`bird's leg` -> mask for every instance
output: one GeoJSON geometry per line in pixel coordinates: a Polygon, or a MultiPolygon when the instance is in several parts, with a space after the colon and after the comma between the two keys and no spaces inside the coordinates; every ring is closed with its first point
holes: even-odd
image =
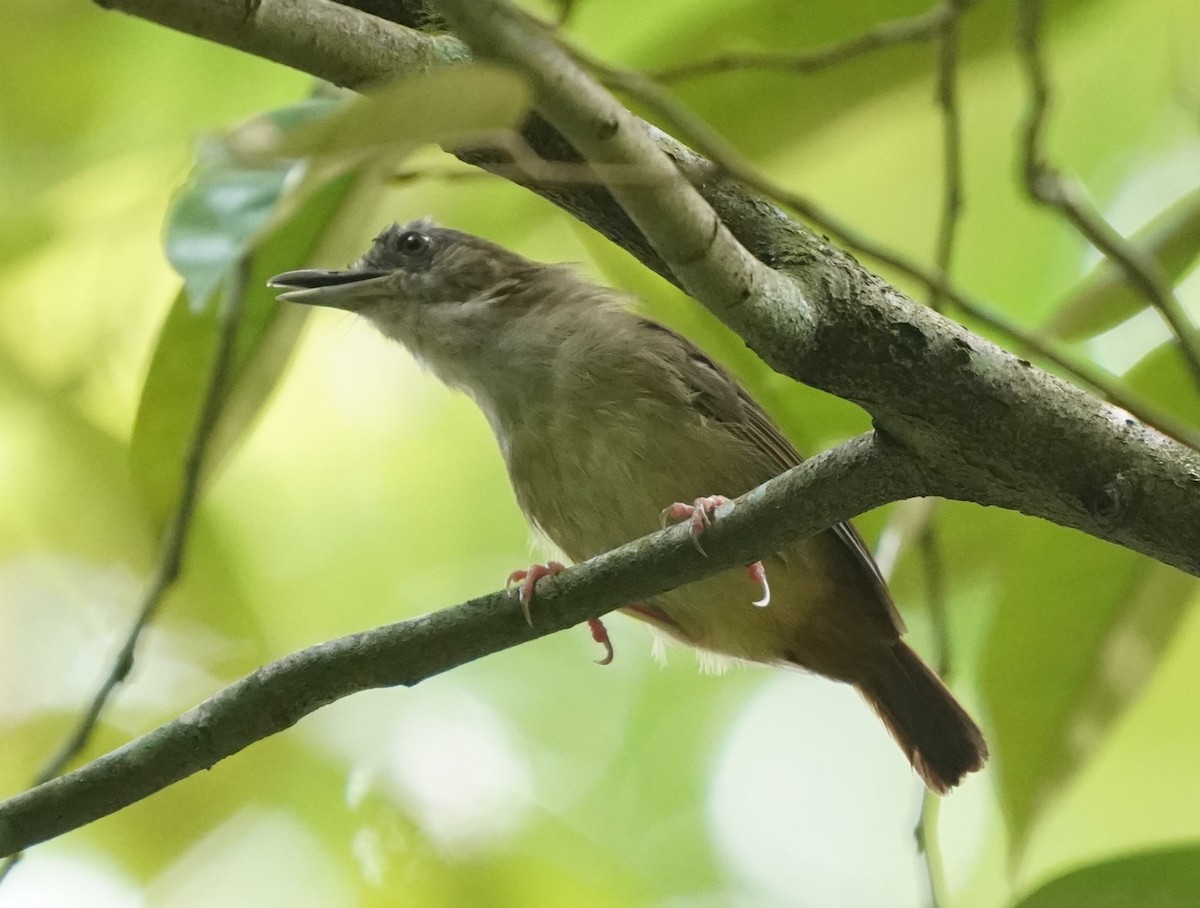
{"type": "MultiPolygon", "coordinates": [[[[662,511],[660,516],[664,527],[667,520],[678,520],[689,519],[691,524],[691,540],[701,555],[706,555],[699,538],[703,531],[712,521],[714,512],[722,505],[728,503],[729,499],[721,495],[712,495],[695,499],[692,503],[675,502],[662,511]]],[[[763,563],[757,561],[746,567],[751,580],[762,589],[763,596],[753,601],[754,606],[763,607],[769,605],[771,597],[770,588],[763,563]]]]}
{"type": "MultiPolygon", "coordinates": [[[[544,565],[534,564],[525,569],[514,571],[507,577],[505,587],[507,591],[511,591],[514,584],[519,584],[517,590],[523,614],[528,624],[532,626],[531,606],[537,581],[544,577],[556,575],[565,569],[563,565],[556,561],[551,561],[544,565]]],[[[586,621],[594,640],[605,648],[605,655],[596,662],[601,665],[608,665],[612,661],[614,653],[607,631],[600,619],[594,618],[586,621]]]]}

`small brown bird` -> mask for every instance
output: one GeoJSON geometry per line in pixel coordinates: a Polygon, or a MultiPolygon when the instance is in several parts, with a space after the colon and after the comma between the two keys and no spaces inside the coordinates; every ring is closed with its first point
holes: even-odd
{"type": "MultiPolygon", "coordinates": [[[[519,505],[532,523],[577,562],[659,529],[663,507],[719,493],[737,497],[800,462],[801,456],[742,387],[691,343],[668,328],[625,310],[620,294],[588,282],[569,267],[532,262],[486,240],[422,220],[385,229],[363,257],[346,271],[292,271],[271,279],[280,300],[332,307],[357,313],[406,347],[445,383],[468,393],[480,406],[496,434],[519,505]]],[[[624,611],[697,648],[750,661],[798,666],[853,685],[875,710],[929,788],[942,794],[986,761],[987,748],[980,730],[929,667],[899,638],[904,628],[877,567],[855,529],[845,522],[765,559],[772,588],[769,606],[756,608],[744,571],[730,570],[666,593],[624,611]]]]}

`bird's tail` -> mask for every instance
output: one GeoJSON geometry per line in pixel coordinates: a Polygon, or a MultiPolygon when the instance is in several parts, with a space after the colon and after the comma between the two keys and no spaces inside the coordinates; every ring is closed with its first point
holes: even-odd
{"type": "Polygon", "coordinates": [[[982,732],[929,666],[905,643],[897,641],[889,649],[889,657],[873,661],[870,674],[857,680],[855,686],[880,717],[917,772],[932,791],[943,795],[966,775],[982,767],[989,753],[982,732]]]}

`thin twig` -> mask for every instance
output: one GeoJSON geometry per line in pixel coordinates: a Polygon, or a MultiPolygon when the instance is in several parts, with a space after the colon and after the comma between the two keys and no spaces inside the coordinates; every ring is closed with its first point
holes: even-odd
{"type": "MultiPolygon", "coordinates": [[[[181,572],[194,517],[206,453],[224,401],[238,329],[240,325],[250,266],[250,258],[244,258],[233,270],[219,310],[217,347],[191,440],[185,455],[183,475],[176,508],[166,529],[157,568],[144,594],[141,605],[107,674],[69,737],[54,756],[42,768],[30,786],[35,787],[59,775],[88,745],[102,715],[118,688],[128,677],[133,667],[137,645],[181,572]]],[[[0,868],[0,883],[22,857],[19,852],[7,859],[0,868]]]]}
{"type": "MultiPolygon", "coordinates": [[[[948,683],[952,667],[952,660],[944,577],[944,567],[932,510],[918,536],[918,543],[924,568],[928,609],[933,638],[931,660],[937,673],[948,683]]],[[[922,791],[920,809],[914,834],[925,871],[927,882],[930,908],[938,908],[943,902],[942,896],[945,892],[945,876],[937,829],[939,799],[926,789],[922,791]]]]}
{"type": "Polygon", "coordinates": [[[388,183],[394,186],[400,186],[423,180],[436,180],[445,182],[460,183],[480,182],[487,179],[493,175],[485,171],[450,168],[423,167],[398,169],[387,177],[388,183]]]}
{"type": "Polygon", "coordinates": [[[867,237],[818,207],[814,202],[775,183],[747,161],[725,138],[660,85],[639,72],[612,67],[570,46],[566,51],[595,72],[601,81],[638,99],[668,123],[687,143],[733,179],[788,208],[852,251],[867,256],[920,283],[928,294],[950,301],[966,314],[1013,340],[1045,362],[1055,365],[1131,415],[1196,450],[1200,450],[1200,432],[1124,386],[1095,365],[1058,350],[1036,334],[1007,320],[953,286],[941,271],[924,267],[867,237]]]}
{"type": "Polygon", "coordinates": [[[558,10],[555,19],[555,25],[561,28],[565,26],[569,23],[577,9],[577,0],[555,0],[558,10]]]}
{"type": "Polygon", "coordinates": [[[953,663],[949,630],[944,564],[935,522],[935,509],[931,508],[917,537],[917,541],[924,569],[927,599],[933,633],[932,656],[931,660],[939,676],[945,678],[952,673],[953,663]]]}
{"type": "MultiPolygon", "coordinates": [[[[938,62],[937,99],[941,112],[943,128],[943,206],[935,255],[935,265],[942,274],[949,276],[963,203],[962,182],[962,160],[961,113],[958,99],[959,17],[964,7],[961,1],[948,0],[948,5],[956,14],[947,17],[940,31],[938,62]]],[[[929,305],[936,311],[940,310],[941,295],[935,290],[930,294],[929,305]]]]}
{"type": "Polygon", "coordinates": [[[1078,180],[1064,176],[1045,160],[1043,141],[1050,99],[1050,88],[1043,57],[1041,42],[1042,0],[1022,0],[1019,8],[1018,45],[1030,84],[1030,102],[1024,126],[1022,172],[1026,188],[1032,199],[1056,210],[1098,250],[1125,272],[1129,284],[1146,297],[1159,312],[1178,340],[1183,357],[1196,383],[1200,389],[1200,341],[1195,326],[1153,257],[1116,231],[1093,205],[1078,180]]]}
{"type": "MultiPolygon", "coordinates": [[[[947,4],[953,14],[947,17],[940,31],[937,86],[937,98],[942,117],[943,161],[943,204],[934,263],[938,271],[949,278],[963,203],[961,118],[958,99],[959,19],[963,6],[955,0],[948,0],[947,4]]],[[[932,656],[935,669],[944,680],[948,680],[951,664],[951,649],[941,556],[931,512],[920,531],[918,538],[926,580],[926,595],[933,638],[932,656]]],[[[940,908],[945,887],[944,871],[937,829],[938,799],[923,789],[914,835],[920,861],[925,873],[929,908],[940,908]]],[[[929,304],[934,310],[940,310],[941,294],[934,288],[930,293],[929,304]]]]}
{"type": "Polygon", "coordinates": [[[879,49],[933,39],[942,29],[946,22],[957,19],[964,8],[978,0],[945,0],[923,13],[878,24],[848,39],[805,52],[786,53],[778,52],[726,53],[708,60],[683,64],[654,71],[651,75],[662,83],[739,70],[781,70],[802,73],[812,73],[879,49]]]}
{"type": "Polygon", "coordinates": [[[938,823],[941,799],[926,789],[922,791],[919,816],[914,832],[918,850],[923,857],[928,892],[929,908],[939,908],[943,903],[941,896],[945,891],[945,878],[944,865],[938,843],[938,823]]]}

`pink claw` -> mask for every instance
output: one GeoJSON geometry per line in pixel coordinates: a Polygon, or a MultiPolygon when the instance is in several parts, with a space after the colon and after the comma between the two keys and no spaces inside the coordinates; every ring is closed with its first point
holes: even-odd
{"type": "Polygon", "coordinates": [[[706,554],[698,538],[711,521],[711,515],[720,506],[729,502],[728,498],[719,494],[695,499],[691,504],[675,502],[661,512],[661,520],[664,526],[668,519],[673,520],[691,519],[691,536],[693,544],[702,555],[706,554]]]}
{"type": "Polygon", "coordinates": [[[605,649],[605,654],[601,659],[595,660],[598,665],[607,665],[612,662],[614,655],[614,651],[606,629],[601,620],[597,618],[589,619],[587,623],[591,631],[594,641],[602,645],[605,649]]]}
{"type": "Polygon", "coordinates": [[[551,561],[544,565],[538,564],[530,565],[528,569],[517,570],[511,573],[506,580],[505,587],[506,591],[510,591],[514,583],[520,583],[518,594],[524,616],[528,624],[532,626],[531,606],[537,581],[546,576],[552,576],[565,570],[564,565],[555,561],[551,561]]]}
{"type": "MultiPolygon", "coordinates": [[[[565,570],[564,565],[555,561],[551,561],[544,565],[534,564],[525,569],[516,570],[507,577],[505,587],[506,591],[511,591],[513,584],[519,583],[518,593],[523,613],[528,624],[532,625],[531,606],[537,581],[546,576],[553,576],[565,570]]],[[[587,621],[594,640],[605,648],[605,655],[596,662],[601,665],[608,665],[613,661],[614,650],[605,627],[601,620],[593,618],[587,621]]]]}
{"type": "MultiPolygon", "coordinates": [[[[721,506],[730,501],[723,495],[713,495],[695,499],[691,504],[676,502],[663,510],[660,516],[664,526],[668,519],[674,520],[691,519],[691,540],[701,555],[706,555],[698,537],[712,521],[712,514],[721,506]]],[[[759,599],[753,600],[754,606],[765,607],[770,604],[771,594],[764,565],[760,560],[748,566],[747,570],[751,581],[761,587],[763,594],[759,599]]]]}

